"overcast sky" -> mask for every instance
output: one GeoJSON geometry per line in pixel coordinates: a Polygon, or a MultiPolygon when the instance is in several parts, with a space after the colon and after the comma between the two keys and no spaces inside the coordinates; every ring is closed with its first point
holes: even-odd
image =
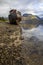
{"type": "Polygon", "coordinates": [[[0,0],[0,16],[8,16],[8,13],[10,9],[14,9],[13,8],[18,10],[22,12],[23,13],[27,13],[37,15],[43,16],[43,0],[0,0]]]}

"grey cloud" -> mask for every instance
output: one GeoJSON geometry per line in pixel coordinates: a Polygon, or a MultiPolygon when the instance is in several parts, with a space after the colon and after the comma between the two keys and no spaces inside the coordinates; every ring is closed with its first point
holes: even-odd
{"type": "Polygon", "coordinates": [[[23,14],[24,12],[28,12],[29,13],[31,11],[31,13],[34,12],[35,14],[40,14],[40,13],[42,14],[43,12],[42,11],[43,11],[43,9],[42,8],[43,8],[42,6],[43,6],[43,0],[0,0],[0,8],[5,11],[3,13],[2,12],[0,14],[3,15],[5,14],[7,16],[8,15],[8,11],[13,8],[20,10],[23,14]],[[7,8],[6,8],[7,7],[7,8]],[[41,7],[42,7],[42,8],[41,7]],[[3,9],[2,8],[3,8],[3,9]]]}

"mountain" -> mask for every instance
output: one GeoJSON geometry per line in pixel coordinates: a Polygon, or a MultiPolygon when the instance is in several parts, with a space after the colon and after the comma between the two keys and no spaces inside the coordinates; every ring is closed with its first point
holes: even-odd
{"type": "Polygon", "coordinates": [[[40,18],[40,24],[43,25],[43,18],[40,18]]]}
{"type": "Polygon", "coordinates": [[[33,14],[31,14],[26,13],[22,15],[25,17],[32,15],[33,14]]]}
{"type": "Polygon", "coordinates": [[[43,17],[41,18],[40,18],[43,22],[43,17]]]}
{"type": "Polygon", "coordinates": [[[30,14],[25,14],[27,13],[23,14],[23,20],[25,24],[28,24],[34,26],[32,25],[36,26],[40,24],[40,18],[38,16],[30,14]]]}
{"type": "Polygon", "coordinates": [[[43,17],[36,16],[39,18],[41,26],[42,24],[43,26],[43,17]]]}

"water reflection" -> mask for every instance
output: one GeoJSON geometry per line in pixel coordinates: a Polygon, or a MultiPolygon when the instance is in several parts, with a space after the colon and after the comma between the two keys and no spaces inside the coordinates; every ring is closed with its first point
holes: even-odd
{"type": "Polygon", "coordinates": [[[40,25],[37,27],[33,25],[33,26],[29,24],[28,25],[28,21],[26,22],[27,21],[23,21],[21,22],[22,26],[21,25],[22,32],[22,36],[27,39],[28,37],[28,39],[32,37],[33,36],[40,40],[41,41],[43,41],[43,25],[40,25]]]}

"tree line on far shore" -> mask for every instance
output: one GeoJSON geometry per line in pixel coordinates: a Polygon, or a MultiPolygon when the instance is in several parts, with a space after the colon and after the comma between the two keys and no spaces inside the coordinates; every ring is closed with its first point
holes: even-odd
{"type": "Polygon", "coordinates": [[[7,18],[5,17],[0,17],[0,21],[7,21],[7,18]]]}

